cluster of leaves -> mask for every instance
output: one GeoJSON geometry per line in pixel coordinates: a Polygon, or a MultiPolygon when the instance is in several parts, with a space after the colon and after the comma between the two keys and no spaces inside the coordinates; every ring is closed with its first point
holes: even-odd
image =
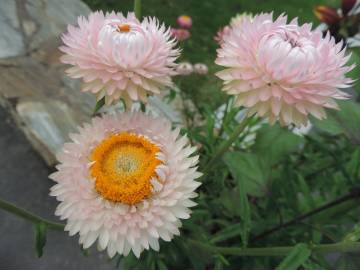
{"type": "MultiPolygon", "coordinates": [[[[355,226],[359,220],[359,198],[355,197],[343,201],[315,214],[305,215],[358,188],[360,177],[360,105],[354,101],[341,102],[341,110],[329,113],[329,118],[323,122],[313,120],[314,128],[306,135],[297,135],[291,129],[265,124],[255,118],[249,126],[260,126],[253,144],[249,148],[240,143],[251,133],[251,127],[242,135],[206,177],[202,179],[203,183],[199,190],[198,206],[194,208],[191,219],[184,222],[181,237],[177,237],[170,243],[161,242],[161,252],[144,252],[139,260],[131,255],[119,261],[128,269],[212,269],[216,270],[221,269],[302,269],[306,270],[321,269],[339,269],[354,270],[360,267],[359,260],[350,254],[312,254],[307,245],[339,242],[344,241],[358,241],[360,237],[359,226],[355,226]],[[202,248],[196,242],[214,246],[233,247],[295,246],[293,250],[285,259],[281,257],[243,257],[219,254],[202,248]]],[[[234,119],[239,109],[229,109],[222,127],[222,135],[216,125],[218,116],[206,107],[199,110],[203,120],[201,124],[186,130],[194,143],[200,145],[203,166],[238,123],[234,119]]],[[[188,114],[190,123],[196,122],[195,115],[188,114]]]]}
{"type": "MultiPolygon", "coordinates": [[[[169,243],[161,242],[161,249],[159,253],[151,251],[142,253],[140,260],[131,255],[125,258],[117,257],[115,265],[123,264],[126,269],[144,270],[185,269],[254,269],[258,270],[277,269],[290,270],[294,269],[315,270],[331,269],[350,270],[360,269],[360,263],[356,257],[349,254],[326,254],[312,253],[308,246],[346,241],[358,241],[360,237],[358,223],[360,197],[350,196],[343,200],[337,200],[358,189],[360,177],[360,105],[355,101],[341,102],[341,111],[328,111],[328,119],[324,121],[312,120],[313,127],[310,132],[304,135],[297,135],[293,130],[276,125],[270,126],[254,118],[249,127],[231,147],[231,151],[225,154],[202,180],[203,184],[199,189],[198,206],[193,209],[192,217],[183,223],[182,235],[169,243]],[[286,258],[278,257],[243,257],[212,252],[195,243],[224,247],[255,247],[294,246],[293,250],[286,258]],[[245,142],[257,127],[256,136],[252,144],[244,146],[245,142]]],[[[193,88],[203,84],[190,78],[180,85],[194,102],[197,108],[185,112],[188,127],[185,131],[189,136],[193,144],[200,146],[201,168],[207,163],[221,143],[226,140],[238,124],[235,117],[240,110],[230,107],[220,128],[218,116],[214,111],[224,97],[214,98],[213,92],[219,93],[219,83],[204,77],[206,93],[193,88]],[[196,95],[204,96],[199,99],[196,95]],[[211,99],[207,105],[207,99],[211,99]]],[[[185,51],[196,56],[213,62],[213,52],[204,48],[192,47],[191,41],[185,51]]],[[[293,5],[292,1],[283,1],[282,5],[276,5],[271,1],[269,8],[279,7],[283,10],[293,5]]],[[[87,1],[94,2],[93,6],[112,9],[114,4],[96,1],[87,1]]],[[[205,7],[215,11],[220,7],[211,7],[212,3],[219,5],[226,1],[210,1],[205,7]]],[[[180,10],[174,8],[176,16],[166,8],[166,13],[175,19],[180,10]]],[[[357,51],[353,50],[353,62],[359,62],[357,51]]],[[[350,76],[354,78],[358,77],[359,69],[355,69],[350,76]]],[[[251,11],[261,8],[264,12],[269,9],[253,5],[251,11]]],[[[145,9],[144,14],[153,14],[162,15],[152,10],[148,13],[145,9]]],[[[207,14],[209,21],[214,19],[202,9],[202,14],[207,14]]],[[[153,4],[158,9],[167,5],[153,4]]],[[[212,28],[211,40],[215,32],[212,28]]],[[[246,5],[244,1],[239,1],[242,5],[246,5]]],[[[198,24],[205,30],[204,24],[198,24]]],[[[185,1],[183,5],[190,5],[185,1]]]]}

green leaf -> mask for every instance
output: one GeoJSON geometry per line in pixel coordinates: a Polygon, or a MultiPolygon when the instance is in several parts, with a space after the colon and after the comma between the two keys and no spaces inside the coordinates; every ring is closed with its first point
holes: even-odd
{"type": "Polygon", "coordinates": [[[105,104],[105,97],[104,97],[98,101],[97,102],[95,106],[95,108],[93,114],[95,115],[105,104]]]}
{"type": "MultiPolygon", "coordinates": [[[[225,155],[224,160],[226,164],[227,164],[229,168],[231,173],[236,181],[238,185],[238,189],[240,198],[240,202],[238,206],[240,215],[242,222],[239,224],[242,228],[241,233],[242,243],[246,247],[248,239],[248,235],[250,231],[251,225],[251,216],[250,207],[247,195],[248,190],[246,185],[247,183],[246,177],[244,177],[244,171],[247,171],[239,168],[242,167],[237,163],[238,159],[243,160],[242,157],[244,157],[242,153],[234,152],[230,152],[225,155]]],[[[246,156],[249,157],[251,156],[246,156]]]]}
{"type": "Polygon", "coordinates": [[[46,244],[47,228],[45,223],[40,222],[35,225],[35,246],[37,255],[40,259],[41,256],[42,258],[43,252],[44,247],[46,244]]]}
{"type": "Polygon", "coordinates": [[[311,254],[311,251],[306,244],[300,243],[295,246],[292,250],[280,264],[275,270],[295,270],[299,268],[301,266],[307,261],[311,254]]]}
{"type": "Polygon", "coordinates": [[[326,268],[320,265],[312,260],[307,260],[302,266],[304,270],[326,270],[326,268]]]}
{"type": "Polygon", "coordinates": [[[343,254],[338,260],[335,265],[335,268],[333,269],[340,270],[356,270],[360,269],[360,262],[359,258],[353,257],[349,255],[345,254],[343,254]]]}
{"type": "Polygon", "coordinates": [[[266,191],[266,187],[270,172],[270,168],[269,164],[266,164],[264,160],[255,154],[238,152],[229,152],[224,155],[224,161],[228,167],[234,179],[241,179],[242,181],[241,185],[243,186],[247,194],[254,196],[261,196],[265,195],[266,191]]]}
{"type": "Polygon", "coordinates": [[[162,260],[158,260],[157,263],[158,270],[168,270],[167,266],[165,264],[162,260]]]}
{"type": "Polygon", "coordinates": [[[347,50],[351,51],[351,57],[349,61],[348,65],[355,64],[356,64],[356,67],[346,75],[350,78],[357,79],[357,80],[355,82],[355,88],[356,86],[358,93],[360,89],[360,82],[358,79],[359,77],[360,79],[360,67],[358,63],[360,63],[360,51],[358,47],[356,48],[349,49],[347,50]]]}
{"type": "Polygon", "coordinates": [[[226,229],[221,230],[214,235],[210,240],[210,243],[214,244],[219,242],[227,240],[235,236],[240,236],[243,229],[241,226],[241,223],[237,223],[235,224],[230,226],[225,228],[226,229]]]}
{"type": "Polygon", "coordinates": [[[271,164],[274,165],[278,163],[290,153],[295,151],[299,149],[300,144],[305,140],[301,137],[284,128],[282,128],[278,125],[270,126],[265,124],[258,132],[254,146],[254,150],[259,156],[266,157],[271,164]]]}
{"type": "Polygon", "coordinates": [[[342,133],[346,135],[354,144],[360,144],[360,104],[353,101],[338,101],[339,106],[340,110],[327,110],[327,119],[320,121],[313,118],[311,120],[314,125],[318,128],[333,135],[337,135],[342,133]]]}

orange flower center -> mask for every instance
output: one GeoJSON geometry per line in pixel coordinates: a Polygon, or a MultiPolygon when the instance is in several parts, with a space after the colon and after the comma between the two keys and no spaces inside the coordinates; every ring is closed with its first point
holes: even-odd
{"type": "Polygon", "coordinates": [[[126,24],[122,24],[117,26],[117,31],[121,33],[126,33],[130,31],[130,25],[126,24]]]}
{"type": "Polygon", "coordinates": [[[151,179],[156,176],[155,168],[162,163],[156,158],[156,154],[160,151],[159,147],[144,137],[126,132],[112,135],[102,141],[93,151],[90,158],[94,163],[90,169],[91,175],[95,181],[95,189],[106,199],[115,202],[119,202],[132,205],[140,202],[151,195],[152,190],[151,179]]]}

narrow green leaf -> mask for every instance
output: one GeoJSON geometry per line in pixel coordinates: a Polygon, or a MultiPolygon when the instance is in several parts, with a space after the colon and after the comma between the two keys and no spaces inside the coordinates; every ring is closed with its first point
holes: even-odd
{"type": "Polygon", "coordinates": [[[93,114],[95,115],[105,104],[105,98],[104,96],[101,100],[97,101],[96,106],[95,104],[95,108],[93,114]]]}
{"type": "Polygon", "coordinates": [[[312,260],[309,260],[305,262],[302,266],[304,270],[326,270],[326,268],[317,263],[312,260]]]}
{"type": "Polygon", "coordinates": [[[360,143],[360,104],[356,102],[352,101],[337,101],[337,102],[341,110],[327,110],[328,114],[327,119],[320,121],[313,119],[310,120],[316,127],[329,133],[333,135],[337,135],[343,133],[349,138],[352,143],[359,145],[360,143]]]}
{"type": "Polygon", "coordinates": [[[243,246],[247,246],[248,239],[248,235],[250,231],[251,227],[251,216],[250,207],[247,194],[246,180],[243,175],[239,170],[239,166],[235,155],[239,153],[232,152],[225,155],[224,160],[226,164],[227,164],[229,168],[231,173],[237,182],[240,199],[240,202],[238,206],[240,215],[242,222],[240,225],[242,228],[241,235],[243,246]]]}
{"type": "Polygon", "coordinates": [[[224,268],[224,264],[223,266],[222,260],[221,262],[218,258],[215,262],[214,270],[223,270],[224,268]]]}
{"type": "Polygon", "coordinates": [[[167,266],[165,264],[162,260],[158,260],[157,263],[158,270],[168,270],[167,266]]]}
{"type": "Polygon", "coordinates": [[[292,250],[280,264],[275,270],[296,270],[301,266],[307,261],[311,254],[311,251],[306,244],[300,243],[295,246],[292,250]]]}
{"type": "Polygon", "coordinates": [[[237,223],[223,229],[218,232],[210,239],[210,243],[214,244],[219,242],[227,240],[233,237],[241,235],[243,229],[241,225],[241,223],[237,223]]]}
{"type": "Polygon", "coordinates": [[[43,253],[44,246],[46,245],[46,239],[47,229],[46,224],[42,223],[37,223],[35,226],[35,247],[37,255],[39,258],[42,257],[43,253]]]}
{"type": "Polygon", "coordinates": [[[333,269],[340,270],[358,270],[360,266],[360,259],[355,256],[351,256],[347,254],[343,254],[338,260],[335,265],[335,268],[333,269]]]}

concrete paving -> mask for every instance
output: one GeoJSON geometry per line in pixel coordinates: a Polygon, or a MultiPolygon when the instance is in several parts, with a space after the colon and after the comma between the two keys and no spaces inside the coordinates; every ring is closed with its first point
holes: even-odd
{"type": "MultiPolygon", "coordinates": [[[[100,270],[115,269],[115,262],[109,262],[106,254],[91,250],[90,256],[84,256],[77,242],[79,237],[70,237],[64,232],[49,231],[43,257],[38,260],[34,247],[34,229],[31,223],[8,213],[0,209],[0,270],[61,270],[93,270],[100,270]]],[[[48,219],[58,221],[54,214],[57,203],[55,199],[48,195],[49,189],[53,183],[48,178],[48,174],[52,171],[45,164],[41,158],[32,148],[20,130],[18,130],[5,110],[0,107],[0,197],[48,219]]]]}

